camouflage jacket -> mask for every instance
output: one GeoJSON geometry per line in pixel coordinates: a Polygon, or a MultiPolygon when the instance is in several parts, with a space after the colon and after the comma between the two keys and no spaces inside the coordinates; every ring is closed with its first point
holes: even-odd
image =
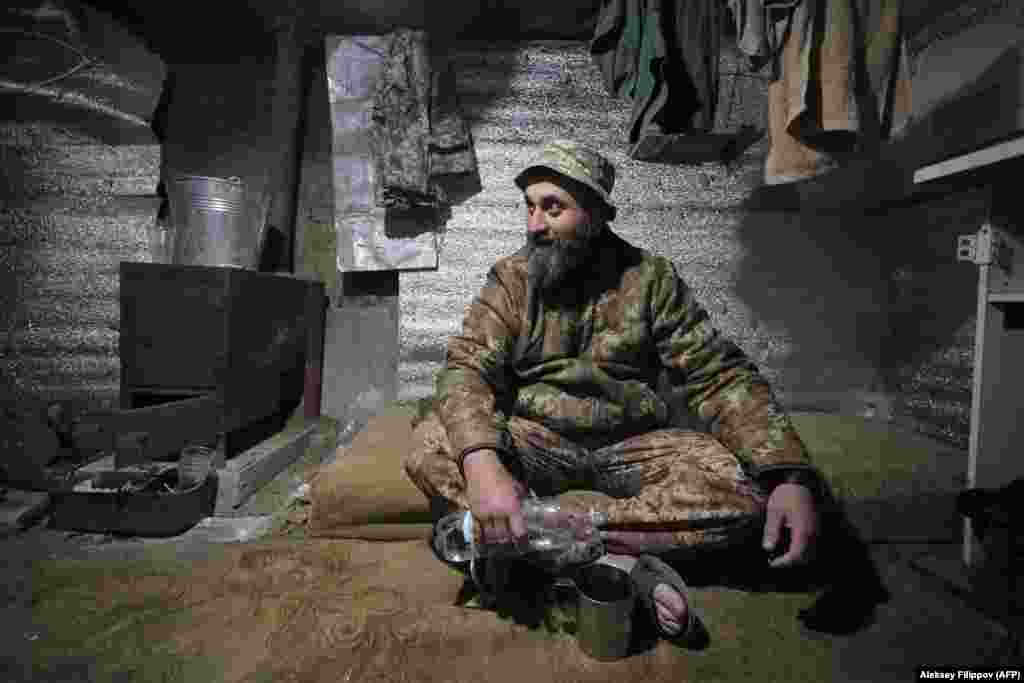
{"type": "Polygon", "coordinates": [[[512,414],[541,423],[583,447],[597,448],[646,431],[671,425],[670,404],[683,404],[706,424],[710,432],[736,455],[751,476],[758,477],[774,469],[811,468],[805,447],[757,368],[736,345],[721,336],[669,260],[632,246],[608,229],[587,272],[574,279],[579,286],[563,292],[557,300],[545,300],[528,285],[526,249],[498,261],[489,272],[485,286],[467,310],[461,333],[450,338],[445,366],[438,378],[439,413],[449,435],[451,454],[460,465],[468,453],[485,447],[508,452],[510,441],[504,423],[512,414]]]}

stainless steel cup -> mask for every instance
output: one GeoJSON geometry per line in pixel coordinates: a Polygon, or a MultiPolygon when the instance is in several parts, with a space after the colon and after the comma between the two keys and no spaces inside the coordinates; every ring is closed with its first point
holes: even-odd
{"type": "Polygon", "coordinates": [[[613,566],[595,563],[578,569],[570,578],[559,579],[556,586],[574,589],[577,614],[576,625],[578,642],[582,651],[594,659],[605,661],[623,658],[628,655],[633,633],[633,623],[636,600],[635,590],[628,572],[613,566]]]}

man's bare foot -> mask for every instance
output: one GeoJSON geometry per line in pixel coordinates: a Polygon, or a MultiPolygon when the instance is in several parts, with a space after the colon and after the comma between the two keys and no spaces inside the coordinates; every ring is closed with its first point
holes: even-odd
{"type": "Polygon", "coordinates": [[[667,584],[661,583],[656,586],[653,592],[653,596],[657,607],[657,614],[660,628],[666,635],[673,636],[677,635],[683,630],[683,626],[688,620],[688,607],[683,597],[673,588],[667,584]]]}
{"type": "MultiPolygon", "coordinates": [[[[659,625],[666,636],[675,636],[682,632],[684,626],[688,620],[688,606],[684,597],[670,585],[665,583],[658,583],[654,589],[653,593],[659,625]]],[[[637,556],[613,554],[609,553],[598,560],[598,562],[614,566],[631,573],[637,561],[637,556]]]]}

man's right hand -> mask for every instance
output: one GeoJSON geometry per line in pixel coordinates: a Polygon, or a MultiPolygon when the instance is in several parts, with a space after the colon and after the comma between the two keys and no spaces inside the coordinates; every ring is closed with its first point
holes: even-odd
{"type": "Polygon", "coordinates": [[[482,543],[508,543],[525,541],[527,532],[521,509],[521,500],[526,494],[525,486],[511,475],[501,462],[496,451],[484,449],[470,453],[464,460],[463,466],[467,482],[467,493],[472,514],[476,523],[474,533],[482,543]]]}

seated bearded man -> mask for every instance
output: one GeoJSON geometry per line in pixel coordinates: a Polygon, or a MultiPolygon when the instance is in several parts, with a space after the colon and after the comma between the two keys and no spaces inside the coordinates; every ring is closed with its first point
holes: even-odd
{"type": "Polygon", "coordinates": [[[555,142],[514,180],[526,195],[527,243],[520,251],[497,262],[465,315],[462,332],[450,338],[445,366],[438,380],[437,409],[416,427],[420,445],[404,462],[410,478],[443,512],[469,508],[476,522],[479,541],[487,543],[518,543],[527,534],[519,502],[528,491],[543,497],[577,489],[607,493],[597,511],[603,515],[603,559],[630,572],[662,637],[682,637],[694,624],[681,576],[656,556],[681,548],[704,548],[761,539],[766,550],[775,549],[786,528],[792,540],[770,564],[780,568],[805,561],[820,524],[814,490],[821,481],[810,463],[804,445],[758,370],[736,345],[721,336],[669,260],[628,244],[607,226],[617,212],[610,198],[615,169],[601,154],[571,142],[555,142]],[[666,394],[674,392],[710,427],[709,433],[671,427],[666,394]]]}

